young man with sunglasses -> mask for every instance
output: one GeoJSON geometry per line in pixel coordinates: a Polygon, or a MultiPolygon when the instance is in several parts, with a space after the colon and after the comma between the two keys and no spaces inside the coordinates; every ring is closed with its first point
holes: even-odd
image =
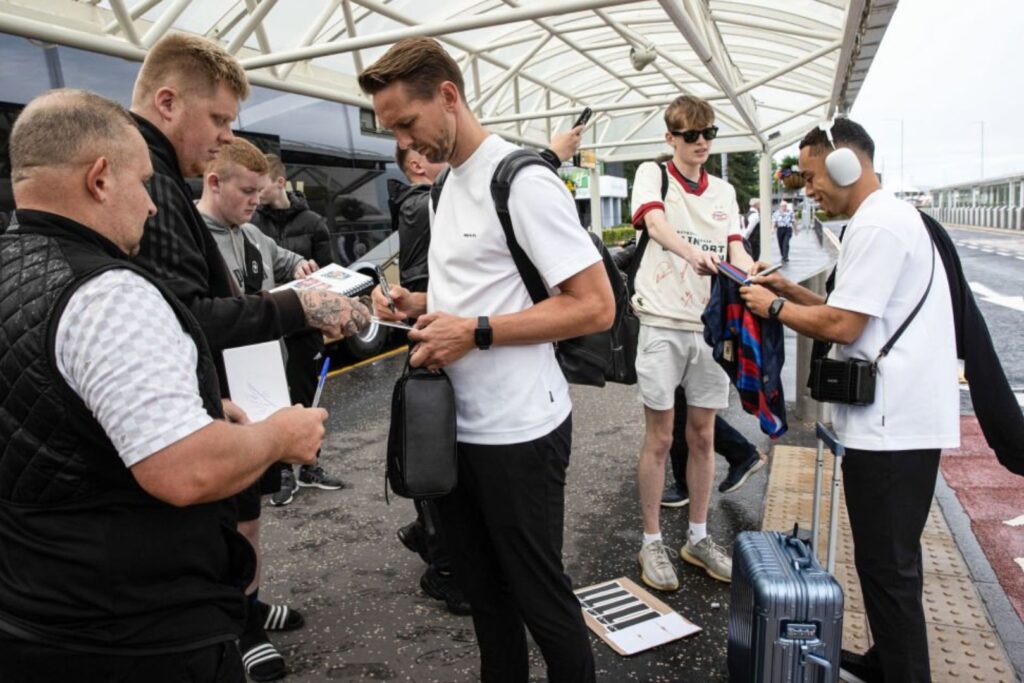
{"type": "Polygon", "coordinates": [[[676,591],[680,584],[661,536],[659,510],[665,483],[665,464],[672,443],[676,387],[682,386],[687,396],[686,438],[690,453],[685,475],[690,495],[690,521],[687,542],[679,552],[684,561],[703,568],[712,578],[727,582],[731,579],[731,558],[707,533],[707,516],[714,474],[713,428],[716,410],[728,407],[729,379],[712,357],[711,350],[704,341],[701,314],[710,297],[711,279],[719,261],[727,259],[745,270],[752,262],[742,245],[735,189],[725,181],[708,175],[703,168],[718,130],[714,125],[714,112],[707,102],[691,96],[680,96],[665,110],[666,140],[674,152],[666,167],[669,187],[662,198],[662,169],[652,161],[638,168],[632,192],[633,224],[639,230],[647,230],[651,241],[645,250],[636,278],[636,292],[632,301],[641,323],[636,367],[641,398],[645,407],[646,430],[637,468],[644,533],[639,559],[642,581],[657,590],[676,591]]]}

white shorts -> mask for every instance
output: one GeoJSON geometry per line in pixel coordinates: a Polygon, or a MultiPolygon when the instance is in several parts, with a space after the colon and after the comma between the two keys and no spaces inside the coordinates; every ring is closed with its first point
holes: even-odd
{"type": "Polygon", "coordinates": [[[713,358],[711,349],[704,340],[701,332],[656,327],[640,324],[636,367],[640,396],[644,405],[654,410],[667,410],[674,407],[676,387],[680,386],[684,388],[688,405],[708,409],[726,409],[729,403],[729,379],[725,372],[713,358]]]}

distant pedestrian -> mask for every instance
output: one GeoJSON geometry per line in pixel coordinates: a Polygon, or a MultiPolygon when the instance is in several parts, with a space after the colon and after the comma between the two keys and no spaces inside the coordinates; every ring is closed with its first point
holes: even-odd
{"type": "Polygon", "coordinates": [[[772,215],[772,220],[779,246],[781,258],[783,262],[789,262],[789,248],[795,222],[795,215],[785,200],[781,200],[779,207],[772,215]]]}

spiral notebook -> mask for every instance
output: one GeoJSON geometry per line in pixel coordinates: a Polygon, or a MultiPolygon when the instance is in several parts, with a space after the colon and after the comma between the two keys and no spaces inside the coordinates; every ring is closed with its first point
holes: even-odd
{"type": "Polygon", "coordinates": [[[289,289],[304,291],[330,291],[348,296],[353,296],[374,285],[374,280],[368,276],[336,264],[331,264],[321,268],[304,278],[290,282],[275,288],[271,291],[279,291],[289,289]]]}

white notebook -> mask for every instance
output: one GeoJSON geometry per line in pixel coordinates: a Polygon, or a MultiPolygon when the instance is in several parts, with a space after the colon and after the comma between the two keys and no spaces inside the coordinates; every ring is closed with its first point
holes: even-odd
{"type": "Polygon", "coordinates": [[[275,288],[271,291],[278,291],[290,289],[310,291],[311,290],[331,291],[348,296],[352,296],[374,283],[373,279],[363,274],[336,264],[330,264],[321,268],[305,278],[293,281],[275,288]]]}
{"type": "Polygon", "coordinates": [[[225,349],[223,355],[226,377],[232,401],[244,410],[252,422],[263,420],[278,410],[290,406],[290,401],[281,344],[279,340],[257,344],[225,349]]]}

